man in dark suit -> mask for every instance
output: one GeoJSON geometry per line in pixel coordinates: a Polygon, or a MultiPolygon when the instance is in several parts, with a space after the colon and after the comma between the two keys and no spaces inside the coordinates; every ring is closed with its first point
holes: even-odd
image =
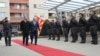
{"type": "Polygon", "coordinates": [[[20,26],[20,30],[22,31],[23,39],[23,46],[24,44],[28,45],[28,38],[30,30],[30,24],[28,20],[27,19],[23,19],[25,20],[21,21],[20,26]]]}
{"type": "Polygon", "coordinates": [[[30,32],[31,36],[30,35],[31,43],[32,45],[33,41],[33,36],[35,39],[35,45],[37,45],[38,32],[39,29],[40,31],[39,26],[38,22],[35,20],[35,19],[34,17],[33,20],[30,24],[30,25],[31,34],[30,32]]]}

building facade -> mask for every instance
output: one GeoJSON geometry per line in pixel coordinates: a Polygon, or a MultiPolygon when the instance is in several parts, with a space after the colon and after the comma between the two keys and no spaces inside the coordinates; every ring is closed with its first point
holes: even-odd
{"type": "Polygon", "coordinates": [[[9,21],[11,22],[13,27],[19,29],[20,28],[19,24],[20,22],[21,21],[25,18],[29,19],[30,20],[31,20],[35,17],[37,16],[43,18],[44,19],[48,19],[48,10],[39,9],[38,7],[39,7],[41,3],[42,5],[42,3],[46,1],[44,0],[38,0],[40,1],[36,0],[0,0],[0,20],[2,20],[6,17],[8,17],[9,21]]]}
{"type": "Polygon", "coordinates": [[[10,9],[9,0],[0,0],[0,20],[3,20],[3,18],[8,17],[10,21],[10,9]]]}

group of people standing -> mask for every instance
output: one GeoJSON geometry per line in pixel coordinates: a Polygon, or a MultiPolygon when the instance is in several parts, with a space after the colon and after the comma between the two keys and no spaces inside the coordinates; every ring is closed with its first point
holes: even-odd
{"type": "MultiPolygon", "coordinates": [[[[75,43],[77,40],[78,42],[78,33],[80,33],[81,38],[81,42],[79,43],[86,43],[86,31],[88,27],[87,26],[88,24],[90,32],[92,38],[91,43],[92,44],[96,44],[94,45],[98,44],[98,40],[97,31],[98,27],[97,29],[97,24],[98,18],[95,12],[96,11],[91,11],[90,13],[90,17],[88,21],[86,20],[84,14],[82,13],[78,14],[80,15],[79,23],[76,19],[75,16],[71,15],[70,16],[71,18],[70,23],[65,19],[67,18],[63,18],[62,23],[62,25],[57,19],[56,22],[53,20],[50,22],[48,19],[47,24],[46,26],[49,37],[49,40],[55,40],[56,35],[57,37],[57,41],[61,40],[60,39],[61,29],[63,32],[63,36],[64,34],[65,40],[63,41],[68,42],[69,38],[68,40],[69,31],[71,31],[72,41],[70,42],[75,43]]],[[[31,22],[27,20],[29,19],[24,18],[26,19],[23,19],[20,23],[20,30],[22,31],[23,39],[23,45],[27,45],[28,47],[28,43],[29,37],[30,35],[31,43],[32,45],[33,43],[33,37],[35,40],[35,45],[37,45],[38,31],[39,30],[40,30],[38,22],[37,22],[34,17],[33,20],[31,22]]],[[[0,24],[4,25],[3,26],[3,30],[5,39],[5,42],[6,46],[11,46],[11,39],[12,31],[12,27],[10,23],[9,21],[8,23],[8,18],[6,17],[5,19],[0,22],[0,24]]]]}
{"type": "Polygon", "coordinates": [[[70,15],[70,20],[71,18],[70,23],[65,19],[67,18],[63,18],[62,23],[61,25],[60,23],[57,19],[56,22],[53,20],[50,22],[48,19],[47,24],[46,26],[49,37],[49,40],[52,40],[50,39],[55,40],[55,36],[57,35],[57,41],[61,40],[60,39],[60,31],[61,33],[60,29],[62,29],[64,37],[65,37],[65,40],[63,41],[68,42],[68,37],[69,31],[71,31],[72,41],[70,42],[75,43],[77,40],[78,42],[78,33],[80,33],[81,41],[80,43],[86,43],[86,30],[89,28],[90,33],[92,38],[91,43],[92,44],[96,44],[94,45],[98,44],[97,28],[97,24],[98,18],[95,12],[96,11],[91,11],[90,13],[90,17],[88,21],[85,19],[85,15],[82,13],[79,14],[79,16],[80,18],[78,23],[77,19],[74,17],[76,16],[70,15]],[[87,27],[88,26],[90,27],[87,27]]]}

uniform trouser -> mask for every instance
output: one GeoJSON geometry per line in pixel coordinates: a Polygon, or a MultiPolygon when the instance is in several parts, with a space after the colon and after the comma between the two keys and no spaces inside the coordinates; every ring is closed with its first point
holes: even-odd
{"type": "Polygon", "coordinates": [[[71,30],[72,42],[74,42],[78,40],[78,31],[77,27],[72,27],[71,30]]]}
{"type": "Polygon", "coordinates": [[[55,40],[55,31],[56,33],[55,28],[53,28],[51,29],[52,33],[51,31],[52,39],[55,40]]]}
{"type": "Polygon", "coordinates": [[[86,27],[85,26],[81,26],[80,29],[80,30],[81,42],[86,42],[86,27]]]}
{"type": "Polygon", "coordinates": [[[0,33],[0,41],[2,37],[2,33],[0,33]]]}
{"type": "Polygon", "coordinates": [[[24,44],[28,45],[28,38],[29,40],[28,35],[30,34],[27,34],[23,33],[23,44],[24,44]]]}
{"type": "Polygon", "coordinates": [[[95,25],[91,26],[90,27],[90,32],[92,37],[92,41],[95,43],[99,42],[98,41],[97,32],[97,26],[95,25]]]}
{"type": "Polygon", "coordinates": [[[11,43],[11,32],[7,31],[5,31],[4,33],[5,39],[5,43],[7,47],[9,45],[10,47],[11,43]]]}
{"type": "Polygon", "coordinates": [[[65,39],[65,41],[68,41],[68,28],[63,28],[63,32],[65,39]]]}
{"type": "Polygon", "coordinates": [[[5,37],[5,43],[7,47],[9,45],[10,47],[11,43],[11,37],[5,37]]]}
{"type": "Polygon", "coordinates": [[[58,29],[60,28],[56,29],[57,40],[60,40],[60,29],[58,29]]]}
{"type": "Polygon", "coordinates": [[[51,29],[48,29],[47,31],[49,38],[50,40],[51,38],[51,31],[52,33],[51,29]]]}
{"type": "Polygon", "coordinates": [[[37,41],[38,35],[37,31],[33,31],[35,32],[31,32],[31,37],[30,35],[31,43],[33,43],[33,37],[35,40],[35,44],[37,44],[37,41]]]}

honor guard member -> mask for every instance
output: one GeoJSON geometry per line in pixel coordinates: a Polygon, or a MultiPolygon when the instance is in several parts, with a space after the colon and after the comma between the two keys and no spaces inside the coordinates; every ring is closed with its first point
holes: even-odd
{"type": "Polygon", "coordinates": [[[55,40],[56,29],[55,25],[55,21],[53,20],[52,19],[51,25],[52,37],[53,37],[52,40],[55,40]]]}
{"type": "Polygon", "coordinates": [[[97,22],[98,18],[95,12],[96,11],[91,11],[90,14],[89,24],[90,26],[90,31],[92,38],[92,42],[91,40],[92,44],[98,44],[98,40],[97,33],[97,22]]]}
{"type": "Polygon", "coordinates": [[[52,30],[51,27],[51,23],[48,19],[47,21],[46,28],[47,29],[47,33],[49,36],[48,40],[51,40],[51,34],[52,30]]]}
{"type": "Polygon", "coordinates": [[[10,23],[9,22],[7,17],[5,17],[5,19],[1,22],[3,25],[3,29],[5,40],[6,47],[7,46],[11,46],[11,37],[12,27],[10,23]]]}
{"type": "Polygon", "coordinates": [[[87,22],[85,18],[84,14],[80,13],[79,15],[80,17],[79,22],[79,26],[80,30],[79,30],[81,38],[81,42],[79,43],[85,43],[86,41],[86,30],[87,22]]]}
{"type": "Polygon", "coordinates": [[[76,19],[73,15],[71,15],[71,19],[70,24],[71,30],[72,42],[73,43],[77,41],[78,39],[78,23],[76,19]]]}
{"type": "Polygon", "coordinates": [[[55,26],[56,29],[57,41],[61,40],[60,39],[60,35],[61,25],[59,21],[57,20],[56,19],[55,26]]]}
{"type": "Polygon", "coordinates": [[[63,29],[63,33],[65,38],[64,42],[67,42],[68,40],[69,26],[68,21],[66,21],[66,18],[63,18],[62,25],[63,29]]]}

